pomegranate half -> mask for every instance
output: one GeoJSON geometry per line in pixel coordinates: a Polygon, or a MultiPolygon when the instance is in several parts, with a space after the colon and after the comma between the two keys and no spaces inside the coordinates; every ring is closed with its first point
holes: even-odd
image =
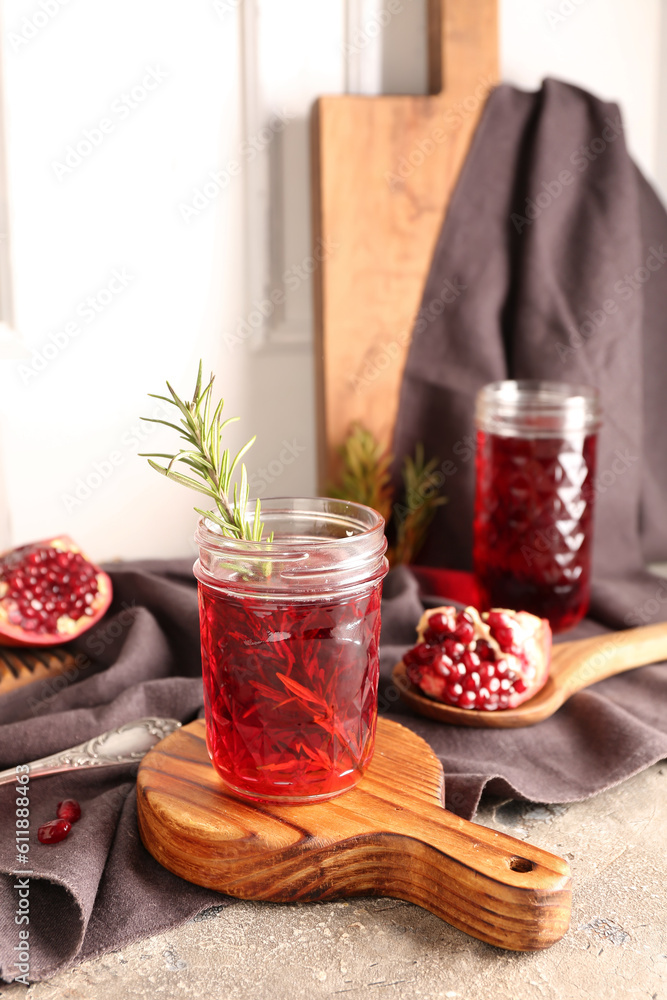
{"type": "Polygon", "coordinates": [[[86,558],[75,543],[66,535],[19,547],[0,556],[0,646],[51,646],[73,639],[95,625],[107,610],[112,598],[112,590],[110,578],[86,558]]]}
{"type": "Polygon", "coordinates": [[[460,708],[492,711],[513,708],[532,697],[544,686],[548,677],[551,653],[551,631],[548,621],[528,613],[496,608],[481,615],[473,606],[459,612],[453,607],[441,607],[425,612],[418,625],[418,644],[404,655],[403,659],[409,679],[429,697],[460,708]]]}

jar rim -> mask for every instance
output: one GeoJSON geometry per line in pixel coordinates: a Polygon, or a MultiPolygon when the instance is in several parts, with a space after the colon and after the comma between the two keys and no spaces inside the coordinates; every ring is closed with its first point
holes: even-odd
{"type": "MultiPolygon", "coordinates": [[[[244,551],[255,553],[260,552],[273,553],[282,548],[291,549],[335,543],[337,547],[376,533],[384,533],[385,521],[381,514],[369,506],[353,501],[323,497],[272,497],[261,499],[261,519],[269,522],[274,518],[296,515],[302,519],[309,517],[327,519],[336,523],[345,531],[345,535],[288,535],[269,542],[264,539],[260,542],[229,537],[222,534],[213,521],[203,516],[199,518],[195,537],[198,543],[215,547],[231,548],[240,554],[244,551]]],[[[254,516],[254,504],[248,504],[248,521],[254,516]]]]}
{"type": "Polygon", "coordinates": [[[262,499],[261,515],[267,535],[275,528],[280,534],[271,542],[229,538],[221,534],[207,518],[201,516],[195,535],[200,554],[194,570],[198,580],[207,586],[234,592],[251,592],[264,595],[289,594],[293,600],[320,594],[339,593],[368,586],[381,579],[387,572],[386,547],[383,517],[374,509],[355,502],[330,498],[283,498],[262,499]]]}
{"type": "Polygon", "coordinates": [[[599,393],[595,387],[587,385],[536,379],[520,379],[516,380],[500,380],[485,385],[477,394],[475,413],[477,425],[480,429],[499,434],[526,434],[530,436],[551,436],[560,432],[582,432],[592,433],[600,427],[602,415],[599,393]]]}

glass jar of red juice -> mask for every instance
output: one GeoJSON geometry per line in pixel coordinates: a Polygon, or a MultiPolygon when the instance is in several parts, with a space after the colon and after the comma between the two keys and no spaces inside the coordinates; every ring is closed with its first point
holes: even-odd
{"type": "Polygon", "coordinates": [[[548,619],[555,633],[571,628],[585,615],[589,601],[596,442],[601,418],[597,391],[590,387],[543,381],[521,380],[490,383],[479,392],[476,404],[477,441],[473,555],[475,574],[484,608],[503,607],[524,610],[548,619]]]}
{"type": "Polygon", "coordinates": [[[224,538],[211,522],[201,518],[196,534],[200,556],[193,569],[198,580],[207,742],[210,758],[230,792],[261,801],[306,802],[329,798],[351,788],[361,777],[373,754],[377,711],[381,586],[387,567],[383,517],[368,507],[340,500],[318,499],[271,499],[261,502],[266,538],[273,531],[272,543],[224,538]]]}

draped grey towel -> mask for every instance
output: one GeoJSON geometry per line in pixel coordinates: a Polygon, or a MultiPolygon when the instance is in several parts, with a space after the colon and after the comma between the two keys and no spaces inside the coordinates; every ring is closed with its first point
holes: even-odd
{"type": "Polygon", "coordinates": [[[498,87],[490,96],[454,194],[436,248],[406,366],[394,443],[397,456],[412,452],[416,441],[424,441],[427,454],[440,456],[448,504],[439,510],[422,557],[425,563],[470,569],[474,472],[472,439],[474,397],[482,385],[503,378],[540,378],[597,385],[601,394],[605,422],[599,440],[596,500],[592,615],[614,627],[633,615],[639,621],[665,618],[667,589],[643,571],[644,563],[667,559],[667,392],[667,217],[657,197],[628,155],[619,109],[563,82],[548,79],[538,93],[525,93],[509,86],[498,87]],[[440,289],[447,279],[460,293],[441,310],[440,289]]]}

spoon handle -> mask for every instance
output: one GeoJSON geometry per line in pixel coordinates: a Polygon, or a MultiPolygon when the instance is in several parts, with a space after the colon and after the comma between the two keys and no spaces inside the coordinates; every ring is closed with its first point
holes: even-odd
{"type": "Polygon", "coordinates": [[[556,645],[552,648],[555,661],[552,673],[565,698],[578,691],[601,680],[638,667],[667,660],[667,624],[660,623],[556,645]]]}
{"type": "Polygon", "coordinates": [[[32,778],[72,770],[105,767],[121,764],[128,764],[140,761],[148,750],[165,737],[181,726],[178,720],[153,717],[149,717],[133,721],[95,737],[76,746],[26,764],[0,772],[0,785],[16,782],[18,773],[32,778]]]}

